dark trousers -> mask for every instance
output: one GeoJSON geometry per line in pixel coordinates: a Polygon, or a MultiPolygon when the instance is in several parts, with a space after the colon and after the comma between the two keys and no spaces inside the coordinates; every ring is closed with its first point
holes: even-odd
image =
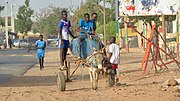
{"type": "Polygon", "coordinates": [[[44,66],[44,57],[42,58],[40,58],[39,61],[40,67],[44,66]]]}
{"type": "Polygon", "coordinates": [[[78,43],[79,51],[78,49],[79,53],[79,55],[82,59],[81,54],[81,47],[82,41],[84,41],[87,37],[87,35],[80,35],[78,38],[78,43]]]}
{"type": "Polygon", "coordinates": [[[60,48],[60,65],[63,66],[64,66],[64,61],[66,60],[66,56],[67,54],[68,48],[60,48]]]}

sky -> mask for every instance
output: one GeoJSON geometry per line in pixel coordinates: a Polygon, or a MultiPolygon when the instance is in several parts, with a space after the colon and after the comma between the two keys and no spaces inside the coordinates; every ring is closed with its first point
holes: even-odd
{"type": "MultiPolygon", "coordinates": [[[[40,11],[39,10],[39,9],[48,7],[49,5],[53,5],[57,7],[63,7],[61,8],[65,7],[69,7],[71,4],[75,6],[79,6],[80,4],[80,0],[34,0],[30,0],[30,5],[32,9],[36,12],[40,11]],[[70,2],[72,1],[72,3],[70,2]]],[[[6,3],[6,1],[8,1],[9,6],[8,7],[9,11],[8,13],[10,16],[10,10],[12,4],[14,7],[14,14],[16,15],[18,11],[18,7],[22,5],[23,5],[25,0],[5,0],[0,0],[0,5],[5,5],[6,3]]],[[[1,16],[5,16],[5,12],[3,11],[1,14],[1,16]]]]}

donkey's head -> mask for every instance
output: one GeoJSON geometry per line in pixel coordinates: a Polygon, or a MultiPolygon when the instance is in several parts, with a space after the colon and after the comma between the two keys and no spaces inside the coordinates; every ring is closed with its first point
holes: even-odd
{"type": "Polygon", "coordinates": [[[92,54],[86,59],[88,64],[99,69],[103,69],[103,65],[102,64],[104,59],[104,55],[102,50],[96,51],[95,49],[93,53],[94,54],[92,54]]]}
{"type": "Polygon", "coordinates": [[[98,53],[96,54],[95,55],[95,61],[97,65],[98,69],[103,69],[103,64],[102,66],[103,61],[104,57],[103,59],[103,54],[102,53],[98,53]]]}

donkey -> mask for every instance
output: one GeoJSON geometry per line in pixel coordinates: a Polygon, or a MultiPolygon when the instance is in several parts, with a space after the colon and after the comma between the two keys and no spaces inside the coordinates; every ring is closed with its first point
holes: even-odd
{"type": "Polygon", "coordinates": [[[101,71],[105,72],[107,68],[105,68],[104,64],[103,66],[105,59],[106,61],[106,58],[103,51],[105,50],[103,49],[99,50],[101,51],[94,51],[94,53],[93,53],[89,56],[87,57],[84,63],[84,67],[87,67],[89,71],[90,79],[90,80],[92,84],[92,89],[95,90],[98,88],[98,82],[100,71],[101,71]]]}

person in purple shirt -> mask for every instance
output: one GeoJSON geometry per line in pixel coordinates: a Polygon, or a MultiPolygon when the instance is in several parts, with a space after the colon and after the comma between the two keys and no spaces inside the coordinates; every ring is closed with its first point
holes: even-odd
{"type": "Polygon", "coordinates": [[[58,48],[59,46],[60,50],[60,68],[61,70],[65,70],[66,69],[64,65],[64,61],[66,60],[66,57],[69,46],[69,33],[74,39],[75,37],[71,32],[70,30],[71,24],[69,20],[67,20],[67,12],[65,11],[63,11],[61,12],[62,20],[61,19],[58,26],[60,30],[59,31],[58,48]]]}

